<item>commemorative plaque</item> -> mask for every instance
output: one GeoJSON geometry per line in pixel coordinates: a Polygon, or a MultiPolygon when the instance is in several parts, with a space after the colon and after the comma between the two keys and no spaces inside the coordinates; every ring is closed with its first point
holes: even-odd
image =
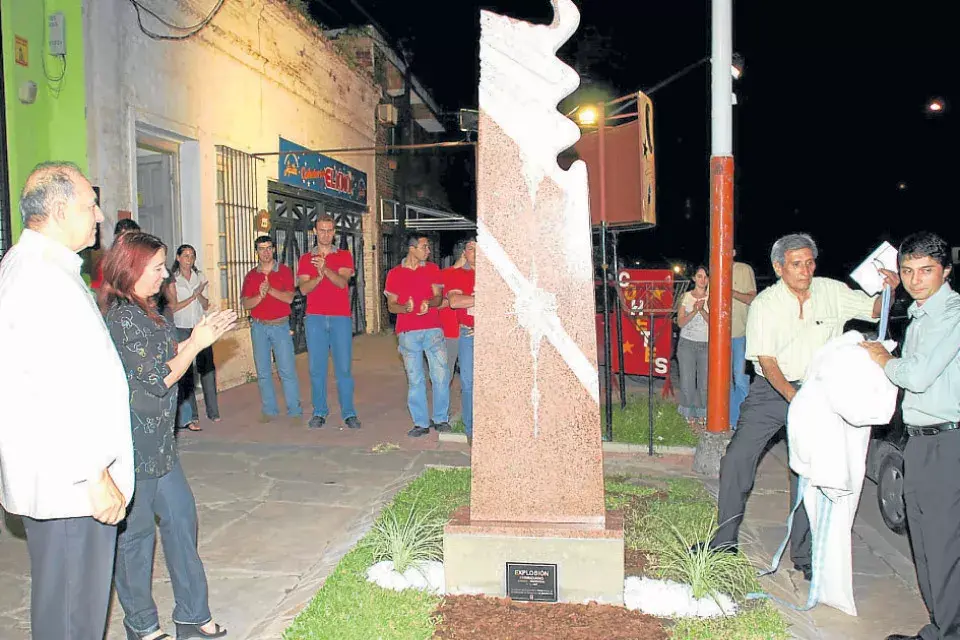
{"type": "Polygon", "coordinates": [[[558,602],[557,581],[557,564],[508,563],[506,565],[506,591],[509,598],[517,601],[540,602],[558,602]]]}

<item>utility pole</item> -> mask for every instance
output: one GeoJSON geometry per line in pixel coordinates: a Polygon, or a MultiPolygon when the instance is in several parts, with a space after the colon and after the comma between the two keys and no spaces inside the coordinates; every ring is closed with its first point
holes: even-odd
{"type": "Polygon", "coordinates": [[[712,43],[711,62],[712,84],[712,109],[710,179],[711,207],[710,232],[710,276],[708,370],[708,432],[723,433],[729,429],[729,407],[731,376],[731,334],[734,171],[732,117],[733,100],[731,66],[733,57],[732,16],[732,0],[712,0],[712,43]]]}

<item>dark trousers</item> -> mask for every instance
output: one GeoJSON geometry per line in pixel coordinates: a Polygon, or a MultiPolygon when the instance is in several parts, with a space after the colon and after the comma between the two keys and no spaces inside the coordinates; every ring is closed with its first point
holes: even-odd
{"type": "Polygon", "coordinates": [[[31,567],[31,623],[33,640],[104,640],[117,537],[117,527],[102,524],[90,517],[38,520],[23,516],[31,567]]]}
{"type": "MultiPolygon", "coordinates": [[[[718,518],[719,528],[711,547],[736,544],[748,497],[754,485],[759,460],[769,442],[786,423],[788,403],[770,384],[766,379],[757,375],[743,404],[737,428],[721,461],[718,506],[718,518]]],[[[809,565],[811,561],[811,545],[809,521],[805,509],[801,506],[795,513],[791,538],[791,557],[796,565],[809,565]]],[[[790,469],[790,508],[795,503],[797,490],[798,476],[790,469]]]]}
{"type": "Polygon", "coordinates": [[[905,503],[911,542],[920,591],[931,617],[931,622],[918,633],[925,640],[960,639],[960,475],[957,470],[960,459],[960,431],[955,430],[932,436],[910,437],[905,449],[904,484],[905,503]]]}
{"type": "MultiPolygon", "coordinates": [[[[215,364],[212,347],[207,347],[199,352],[195,360],[196,372],[200,376],[207,416],[211,420],[219,418],[215,364]]],[[[178,383],[179,427],[183,427],[193,420],[198,420],[199,416],[196,399],[196,386],[194,370],[194,365],[190,365],[178,383]]],[[[183,341],[189,338],[192,333],[191,329],[177,328],[178,338],[183,341]]]]}

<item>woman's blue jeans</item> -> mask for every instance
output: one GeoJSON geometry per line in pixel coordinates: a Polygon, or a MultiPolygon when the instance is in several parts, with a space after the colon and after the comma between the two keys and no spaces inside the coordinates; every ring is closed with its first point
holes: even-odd
{"type": "Polygon", "coordinates": [[[118,597],[125,615],[125,625],[142,636],[160,629],[157,607],[152,596],[152,581],[156,532],[158,527],[175,598],[173,621],[185,624],[205,624],[211,620],[208,599],[208,584],[197,547],[198,524],[195,500],[178,460],[170,472],[159,478],[136,478],[136,489],[127,518],[120,526],[116,554],[115,584],[118,597]]]}

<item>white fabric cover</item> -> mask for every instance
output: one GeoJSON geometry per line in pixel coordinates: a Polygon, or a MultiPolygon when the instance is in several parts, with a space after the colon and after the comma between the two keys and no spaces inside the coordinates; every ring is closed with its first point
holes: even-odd
{"type": "MultiPolygon", "coordinates": [[[[810,520],[814,549],[819,545],[823,552],[814,566],[817,600],[853,616],[857,615],[852,586],[852,528],[862,489],[870,434],[869,426],[887,424],[895,411],[897,389],[859,344],[864,338],[859,332],[851,331],[831,340],[816,352],[807,372],[806,380],[789,407],[787,428],[790,468],[810,482],[802,500],[810,520]],[[833,503],[826,528],[818,521],[818,512],[824,499],[833,503]]],[[[883,344],[891,351],[895,346],[895,342],[887,341],[883,344]]]]}

